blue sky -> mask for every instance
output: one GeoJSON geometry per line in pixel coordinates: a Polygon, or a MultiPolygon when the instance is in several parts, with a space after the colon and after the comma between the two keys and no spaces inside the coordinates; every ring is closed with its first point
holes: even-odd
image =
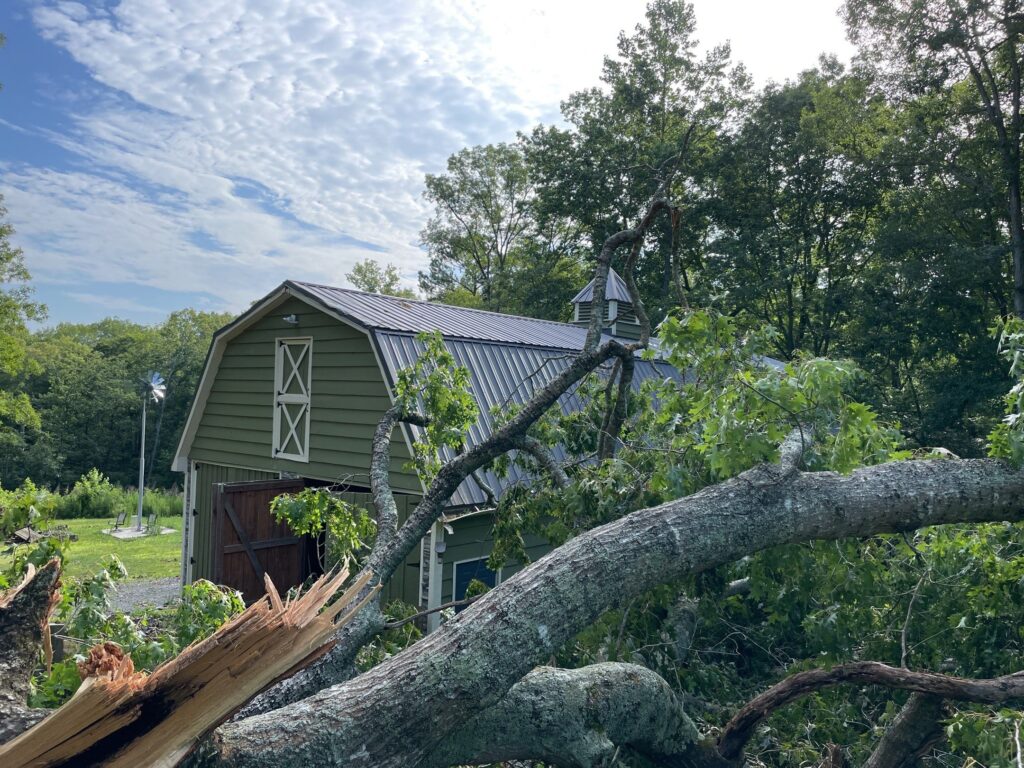
{"type": "MultiPolygon", "coordinates": [[[[396,264],[410,286],[426,258],[416,242],[429,213],[422,199],[423,175],[441,170],[448,155],[468,145],[508,140],[538,122],[558,120],[558,101],[574,90],[596,84],[603,54],[613,52],[617,33],[642,19],[644,0],[324,0],[93,0],[89,2],[2,0],[0,28],[8,40],[0,55],[0,191],[51,322],[95,320],[111,314],[151,324],[179,307],[237,311],[287,278],[342,284],[353,263],[369,256],[396,264]]],[[[713,44],[730,38],[734,52],[760,80],[782,80],[813,64],[821,51],[850,52],[831,3],[820,0],[696,0],[701,39],[713,44]]]]}

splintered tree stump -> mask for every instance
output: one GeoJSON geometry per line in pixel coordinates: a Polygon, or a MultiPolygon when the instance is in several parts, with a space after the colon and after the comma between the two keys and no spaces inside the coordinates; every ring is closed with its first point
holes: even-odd
{"type": "MultiPolygon", "coordinates": [[[[329,649],[333,633],[361,609],[377,590],[365,589],[373,574],[367,571],[345,593],[328,606],[349,576],[347,570],[319,578],[305,593],[283,601],[269,578],[265,578],[267,594],[208,638],[199,641],[149,674],[136,672],[130,658],[114,643],[96,645],[79,667],[84,682],[72,698],[50,716],[0,747],[0,766],[107,766],[112,767],[175,766],[194,748],[199,738],[267,686],[311,662],[329,649]]],[[[36,657],[30,655],[27,662],[30,673],[36,657]]],[[[34,653],[38,653],[40,636],[35,635],[34,653]]]]}
{"type": "Polygon", "coordinates": [[[11,590],[0,595],[0,743],[6,742],[45,717],[51,711],[29,708],[27,704],[32,674],[38,663],[40,648],[50,649],[48,618],[55,603],[59,598],[60,576],[60,561],[54,559],[37,571],[32,565],[22,582],[11,590]]]}

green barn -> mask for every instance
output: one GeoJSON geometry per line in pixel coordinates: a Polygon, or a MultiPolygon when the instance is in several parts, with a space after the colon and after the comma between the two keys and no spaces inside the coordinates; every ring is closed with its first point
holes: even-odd
{"type": "MultiPolygon", "coordinates": [[[[242,591],[260,593],[263,572],[274,574],[278,588],[291,586],[314,568],[305,543],[274,522],[265,506],[275,494],[311,485],[329,485],[371,509],[368,473],[372,434],[381,414],[389,407],[397,372],[413,363],[422,350],[417,333],[438,330],[456,359],[468,369],[481,416],[466,438],[473,445],[489,433],[492,407],[526,400],[556,374],[582,346],[592,310],[592,290],[588,285],[573,300],[574,323],[557,323],[288,280],[215,335],[174,462],[174,470],[185,473],[184,532],[181,573],[184,584],[203,577],[232,583],[231,572],[248,581],[242,591]]],[[[514,563],[494,574],[485,565],[490,550],[492,510],[482,489],[471,477],[453,494],[444,518],[385,589],[385,599],[398,598],[417,606],[433,607],[462,597],[472,577],[494,585],[516,569],[514,563]]],[[[413,507],[424,490],[416,474],[406,468],[414,436],[405,426],[393,437],[391,477],[403,514],[413,507]]],[[[639,338],[639,328],[623,280],[614,272],[610,275],[605,306],[606,332],[627,339],[639,338]]],[[[652,377],[678,376],[674,369],[661,361],[638,361],[635,386],[652,377]]],[[[485,482],[498,493],[530,479],[514,470],[504,479],[485,472],[485,482]]],[[[565,410],[580,407],[570,393],[560,403],[565,410]]],[[[543,553],[542,542],[535,541],[530,555],[543,553]]]]}

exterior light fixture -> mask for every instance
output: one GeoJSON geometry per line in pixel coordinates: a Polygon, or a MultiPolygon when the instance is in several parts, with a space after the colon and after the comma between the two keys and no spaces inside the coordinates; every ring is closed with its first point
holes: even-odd
{"type": "Polygon", "coordinates": [[[296,314],[292,313],[281,318],[284,322],[290,325],[294,326],[299,324],[299,319],[296,314]]]}

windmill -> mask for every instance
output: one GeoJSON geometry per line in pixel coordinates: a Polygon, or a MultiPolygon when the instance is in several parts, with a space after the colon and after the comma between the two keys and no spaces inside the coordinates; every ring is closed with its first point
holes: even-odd
{"type": "Polygon", "coordinates": [[[146,431],[146,412],[147,402],[151,397],[154,403],[160,403],[166,396],[166,387],[164,378],[158,373],[150,372],[148,378],[143,380],[145,384],[142,406],[140,451],[139,468],[138,495],[136,523],[136,531],[142,531],[143,500],[144,494],[145,466],[146,431]]]}

